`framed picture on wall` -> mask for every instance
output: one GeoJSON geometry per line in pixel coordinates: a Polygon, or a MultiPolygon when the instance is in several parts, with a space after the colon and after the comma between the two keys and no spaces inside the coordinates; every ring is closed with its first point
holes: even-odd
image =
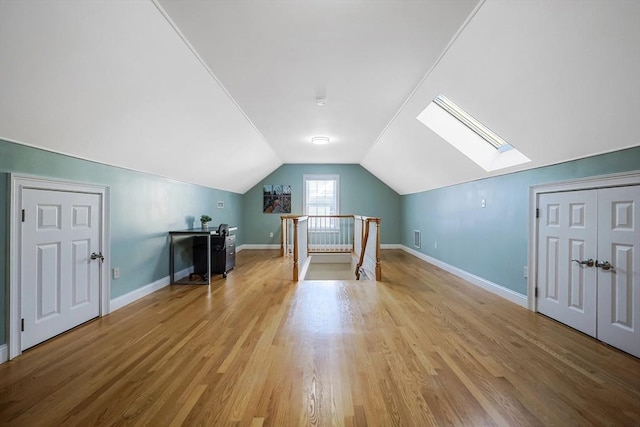
{"type": "Polygon", "coordinates": [[[287,213],[291,213],[291,185],[264,185],[263,190],[263,213],[278,213],[282,214],[287,213]]]}

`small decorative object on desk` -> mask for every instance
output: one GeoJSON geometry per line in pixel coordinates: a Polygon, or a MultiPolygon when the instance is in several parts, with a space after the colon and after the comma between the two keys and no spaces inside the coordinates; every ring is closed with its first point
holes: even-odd
{"type": "Polygon", "coordinates": [[[208,228],[208,222],[212,221],[212,219],[210,216],[206,215],[202,215],[200,218],[201,224],[203,230],[207,230],[208,228]]]}

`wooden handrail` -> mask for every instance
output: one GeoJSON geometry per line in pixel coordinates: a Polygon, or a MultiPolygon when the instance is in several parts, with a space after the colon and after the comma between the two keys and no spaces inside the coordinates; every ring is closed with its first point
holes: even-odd
{"type": "Polygon", "coordinates": [[[286,220],[285,216],[281,216],[281,230],[280,234],[281,238],[280,247],[280,256],[283,257],[284,255],[284,250],[285,232],[286,220]]]}
{"type": "MultiPolygon", "coordinates": [[[[285,239],[286,221],[290,219],[294,220],[299,219],[307,220],[308,216],[304,215],[286,214],[288,215],[281,215],[281,233],[280,252],[280,256],[285,256],[285,239]]],[[[294,243],[295,246],[295,240],[294,243]]]]}
{"type": "MultiPolygon", "coordinates": [[[[308,220],[308,216],[288,216],[288,219],[292,219],[294,224],[293,229],[293,280],[298,282],[299,278],[299,253],[300,249],[298,242],[298,223],[303,222],[308,220]]],[[[307,251],[306,244],[304,250],[307,251]]]]}
{"type": "Polygon", "coordinates": [[[293,220],[293,246],[293,280],[297,282],[299,274],[298,255],[298,222],[299,218],[295,217],[293,220]]]}
{"type": "Polygon", "coordinates": [[[377,217],[376,222],[376,243],[377,241],[376,248],[376,281],[382,281],[381,264],[381,259],[380,252],[381,248],[380,239],[380,231],[381,219],[377,217]]]}
{"type": "MultiPolygon", "coordinates": [[[[364,264],[367,253],[367,245],[370,238],[370,228],[371,224],[376,224],[375,247],[375,271],[373,272],[377,281],[382,279],[381,269],[380,246],[380,229],[381,219],[376,217],[370,217],[358,215],[302,215],[288,214],[286,215],[281,215],[281,234],[280,255],[285,256],[285,247],[289,247],[290,241],[287,236],[289,232],[287,221],[292,219],[293,225],[293,250],[289,249],[293,256],[293,280],[297,282],[300,270],[300,250],[306,250],[307,256],[311,252],[307,243],[306,248],[301,248],[299,244],[299,231],[298,222],[305,221],[315,218],[352,218],[356,221],[359,221],[364,228],[359,232],[360,236],[351,235],[351,252],[356,252],[356,239],[360,239],[360,252],[355,273],[357,279],[360,280],[360,272],[364,264]]],[[[352,233],[355,233],[356,228],[354,225],[352,233]]]]}
{"type": "Polygon", "coordinates": [[[310,218],[324,218],[328,217],[333,218],[353,218],[357,216],[353,215],[306,215],[310,218]]]}
{"type": "Polygon", "coordinates": [[[358,262],[355,269],[356,280],[360,280],[360,269],[362,266],[364,261],[366,246],[368,240],[369,230],[368,222],[363,220],[364,228],[364,234],[362,238],[361,246],[360,255],[358,262]]]}
{"type": "Polygon", "coordinates": [[[382,279],[381,271],[380,252],[380,227],[381,219],[378,218],[359,216],[358,218],[362,220],[365,228],[364,235],[362,241],[361,251],[359,260],[357,264],[355,274],[358,281],[360,278],[360,270],[364,262],[369,236],[370,223],[376,223],[376,249],[375,258],[376,262],[375,267],[375,277],[377,281],[382,279]]]}

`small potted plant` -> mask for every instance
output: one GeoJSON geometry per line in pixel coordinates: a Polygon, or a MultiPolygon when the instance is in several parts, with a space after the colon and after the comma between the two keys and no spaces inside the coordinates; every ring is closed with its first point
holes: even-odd
{"type": "Polygon", "coordinates": [[[212,221],[212,219],[210,216],[206,215],[202,215],[200,218],[201,224],[203,230],[207,230],[208,228],[208,222],[212,221]]]}

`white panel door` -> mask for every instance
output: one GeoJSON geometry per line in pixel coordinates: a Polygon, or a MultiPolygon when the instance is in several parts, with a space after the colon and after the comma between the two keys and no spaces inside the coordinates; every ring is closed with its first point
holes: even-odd
{"type": "Polygon", "coordinates": [[[598,315],[597,338],[609,344],[634,355],[640,358],[640,186],[632,186],[598,190],[598,262],[600,266],[597,270],[598,296],[598,315]],[[614,267],[607,268],[606,262],[614,267]]]}
{"type": "Polygon", "coordinates": [[[22,193],[24,216],[21,232],[21,264],[20,268],[21,308],[24,329],[21,338],[21,349],[26,349],[98,316],[100,299],[100,259],[91,260],[91,253],[100,253],[101,205],[101,195],[34,189],[25,189],[22,193]]]}
{"type": "Polygon", "coordinates": [[[538,202],[539,213],[538,228],[538,290],[537,307],[538,311],[587,334],[596,336],[596,297],[596,268],[586,263],[590,259],[595,260],[597,252],[597,194],[594,190],[540,194],[538,202]]]}

